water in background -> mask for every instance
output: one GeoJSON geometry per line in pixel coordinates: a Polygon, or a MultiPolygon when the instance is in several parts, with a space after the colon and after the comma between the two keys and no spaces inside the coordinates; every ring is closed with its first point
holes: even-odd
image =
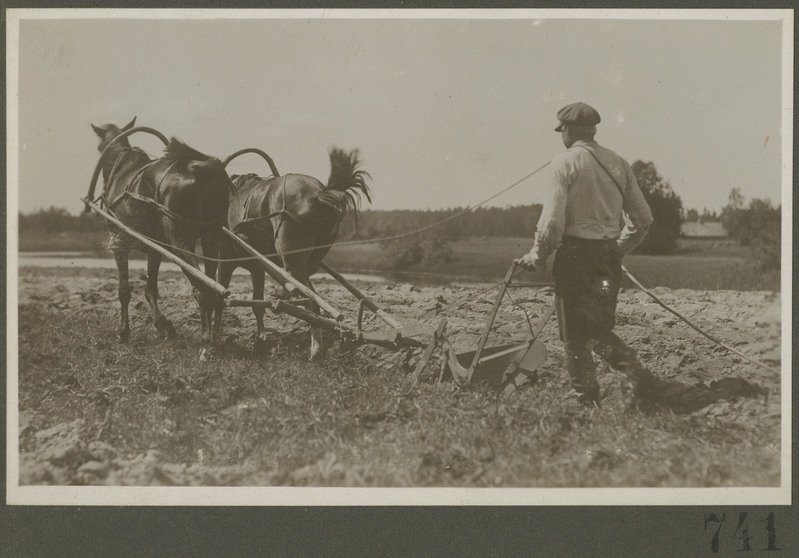
{"type": "MultiPolygon", "coordinates": [[[[116,269],[115,261],[110,258],[100,258],[80,252],[23,252],[18,254],[18,267],[56,267],[102,269],[116,269]]],[[[381,275],[373,274],[343,273],[348,280],[375,283],[384,283],[389,280],[381,275]]],[[[129,269],[147,271],[147,261],[142,259],[129,259],[129,269]]],[[[164,261],[161,265],[161,271],[181,271],[178,266],[170,262],[164,261]]],[[[317,278],[329,277],[326,273],[317,273],[311,278],[317,278]]],[[[239,268],[233,274],[249,274],[246,270],[239,268]]]]}

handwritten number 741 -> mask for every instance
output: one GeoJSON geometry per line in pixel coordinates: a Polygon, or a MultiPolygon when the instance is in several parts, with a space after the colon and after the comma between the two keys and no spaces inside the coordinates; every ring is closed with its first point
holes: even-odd
{"type": "MultiPolygon", "coordinates": [[[[717,514],[706,514],[704,517],[704,532],[713,531],[710,546],[712,553],[718,553],[720,545],[720,534],[726,518],[726,513],[722,513],[720,519],[717,514]]],[[[732,539],[739,540],[741,546],[740,551],[752,551],[750,541],[754,538],[750,533],[748,517],[748,512],[739,512],[736,526],[731,536],[732,539]]],[[[765,530],[767,547],[761,550],[772,551],[781,550],[777,547],[776,538],[776,529],[773,511],[767,515],[765,519],[762,520],[758,523],[765,523],[765,530]]]]}

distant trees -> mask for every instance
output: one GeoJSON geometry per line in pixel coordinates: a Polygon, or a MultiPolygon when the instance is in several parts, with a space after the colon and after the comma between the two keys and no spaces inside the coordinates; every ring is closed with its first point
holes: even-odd
{"type": "Polygon", "coordinates": [[[74,216],[65,209],[52,207],[27,214],[19,213],[19,229],[21,233],[55,234],[65,232],[90,232],[106,230],[103,219],[95,214],[74,216]]]}
{"type": "Polygon", "coordinates": [[[645,240],[639,246],[636,251],[647,253],[665,253],[675,248],[679,239],[682,220],[682,201],[673,190],[671,186],[658,172],[654,163],[637,160],[632,165],[632,170],[647,202],[652,210],[654,221],[645,240]]]}
{"type": "Polygon", "coordinates": [[[420,229],[442,221],[447,221],[424,235],[428,237],[439,236],[451,241],[472,237],[518,237],[533,238],[542,207],[538,204],[501,208],[480,208],[463,213],[464,208],[431,211],[409,210],[374,211],[368,210],[362,212],[358,220],[357,231],[353,214],[345,217],[340,226],[339,239],[346,240],[358,238],[369,239],[390,236],[420,229]]]}
{"type": "Polygon", "coordinates": [[[707,208],[703,208],[703,212],[700,214],[697,210],[692,208],[685,211],[683,221],[688,222],[697,222],[701,223],[714,222],[719,222],[720,218],[715,211],[709,212],[707,208]]]}
{"type": "Polygon", "coordinates": [[[745,199],[738,188],[733,188],[730,193],[727,205],[722,209],[721,220],[722,224],[730,236],[740,244],[751,248],[753,257],[761,269],[779,269],[781,260],[781,206],[774,208],[769,200],[757,199],[752,199],[746,208],[745,199]]]}

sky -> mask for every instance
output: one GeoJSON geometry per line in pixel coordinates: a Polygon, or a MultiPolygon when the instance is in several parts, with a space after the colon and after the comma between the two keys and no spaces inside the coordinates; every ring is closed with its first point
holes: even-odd
{"type": "MultiPolygon", "coordinates": [[[[366,169],[372,174],[373,209],[438,209],[474,205],[532,172],[565,148],[555,131],[557,110],[576,100],[592,104],[601,114],[596,140],[630,161],[652,161],[688,208],[720,210],[734,186],[748,199],[763,198],[781,202],[783,154],[782,115],[792,101],[782,99],[784,73],[782,63],[783,21],[774,13],[747,21],[724,19],[722,11],[703,21],[663,12],[663,19],[618,19],[629,14],[578,19],[550,17],[548,12],[493,12],[502,19],[485,19],[476,12],[459,12],[456,17],[361,17],[319,11],[300,18],[270,11],[213,19],[192,19],[155,11],[133,20],[120,11],[99,19],[86,12],[64,12],[70,16],[39,19],[24,10],[19,21],[18,52],[9,49],[9,143],[18,148],[18,173],[9,173],[9,192],[17,191],[20,212],[56,206],[77,214],[99,156],[91,124],[125,124],[135,116],[137,125],[153,127],[219,159],[247,146],[260,148],[272,156],[280,173],[305,173],[326,182],[329,172],[328,148],[359,149],[366,169]]],[[[545,196],[544,170],[489,203],[497,207],[542,202],[545,196]]],[[[254,154],[237,158],[229,167],[230,172],[268,174],[266,163],[254,154]]],[[[158,156],[163,148],[156,138],[137,133],[130,142],[158,156]]]]}

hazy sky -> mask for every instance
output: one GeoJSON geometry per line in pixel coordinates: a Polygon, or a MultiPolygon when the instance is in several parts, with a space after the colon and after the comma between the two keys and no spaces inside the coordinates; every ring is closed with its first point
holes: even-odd
{"type": "MultiPolygon", "coordinates": [[[[508,11],[508,19],[213,19],[23,19],[19,27],[19,209],[24,212],[55,205],[77,212],[99,155],[90,123],[127,123],[131,118],[220,158],[244,147],[258,147],[271,155],[281,173],[305,173],[326,181],[329,172],[328,147],[359,148],[372,176],[375,209],[452,207],[473,204],[528,174],[564,148],[555,128],[557,109],[576,100],[592,104],[603,116],[596,139],[629,160],[651,160],[689,208],[721,208],[732,187],[739,187],[747,199],[762,197],[779,204],[781,189],[782,21],[571,19],[523,19],[508,11]]],[[[542,201],[542,180],[537,175],[492,203],[501,206],[542,201]]],[[[268,173],[263,159],[250,155],[237,159],[230,171],[268,173]]],[[[155,138],[138,135],[130,139],[151,153],[160,154],[162,145],[155,138]]]]}

